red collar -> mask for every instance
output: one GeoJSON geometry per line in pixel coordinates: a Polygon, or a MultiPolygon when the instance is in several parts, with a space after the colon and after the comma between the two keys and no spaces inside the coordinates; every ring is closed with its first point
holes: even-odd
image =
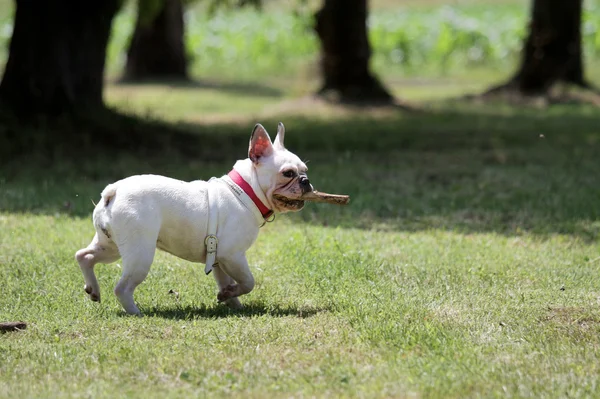
{"type": "Polygon", "coordinates": [[[228,175],[252,200],[259,210],[265,220],[272,216],[274,212],[267,207],[257,196],[252,188],[237,171],[231,170],[228,175]]]}

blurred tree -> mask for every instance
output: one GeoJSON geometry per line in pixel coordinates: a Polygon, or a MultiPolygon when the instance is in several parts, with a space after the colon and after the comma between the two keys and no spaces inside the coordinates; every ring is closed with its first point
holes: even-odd
{"type": "Polygon", "coordinates": [[[90,2],[78,0],[16,0],[13,34],[10,42],[9,55],[0,87],[0,103],[23,117],[39,114],[52,115],[92,110],[105,107],[102,97],[106,48],[110,32],[112,20],[120,5],[120,0],[107,0],[90,2]]]}
{"type": "Polygon", "coordinates": [[[138,14],[135,29],[127,53],[127,59],[124,76],[124,80],[133,81],[161,79],[188,79],[188,60],[186,55],[184,35],[185,31],[182,0],[138,0],[138,14]]]}
{"type": "Polygon", "coordinates": [[[315,29],[321,42],[321,57],[320,64],[323,80],[323,84],[318,94],[328,96],[331,92],[344,102],[365,102],[369,103],[378,102],[389,103],[393,101],[393,97],[370,71],[369,64],[371,49],[368,39],[366,22],[368,13],[367,0],[324,0],[323,7],[317,12],[315,29]]]}
{"type": "MultiPolygon", "coordinates": [[[[138,10],[135,28],[127,53],[127,60],[123,80],[128,81],[133,81],[174,79],[185,80],[189,79],[188,68],[189,60],[186,53],[185,40],[184,8],[199,0],[137,0],[138,10]]],[[[207,4],[207,13],[214,13],[220,6],[228,8],[250,6],[260,8],[263,0],[209,0],[207,4]]]]}
{"type": "Polygon", "coordinates": [[[528,34],[523,45],[521,64],[517,72],[508,82],[489,90],[487,94],[492,94],[503,91],[515,91],[524,95],[534,95],[547,94],[550,88],[556,83],[561,81],[585,88],[590,88],[584,77],[582,54],[581,20],[583,0],[533,0],[531,20],[528,34]]]}

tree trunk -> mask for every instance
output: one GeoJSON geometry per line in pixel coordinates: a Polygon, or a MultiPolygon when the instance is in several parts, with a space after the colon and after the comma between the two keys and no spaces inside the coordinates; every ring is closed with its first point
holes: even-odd
{"type": "Polygon", "coordinates": [[[16,9],[13,34],[11,39],[9,56],[0,88],[0,103],[22,117],[39,114],[54,115],[66,113],[76,113],[104,107],[103,96],[103,84],[106,48],[110,33],[112,20],[120,4],[119,0],[86,1],[76,0],[16,0],[16,9]]]}
{"type": "Polygon", "coordinates": [[[150,0],[159,2],[159,9],[150,11],[148,0],[138,0],[138,15],[134,34],[128,49],[124,80],[133,81],[164,79],[188,79],[186,51],[185,53],[183,6],[181,0],[150,0]]]}
{"type": "Polygon", "coordinates": [[[553,85],[560,81],[574,84],[583,87],[589,87],[584,78],[582,55],[581,20],[582,8],[582,0],[533,0],[532,16],[529,28],[529,33],[524,44],[521,64],[519,70],[509,82],[491,90],[515,89],[522,94],[529,95],[546,94],[553,85]]]}
{"type": "Polygon", "coordinates": [[[324,0],[323,7],[317,12],[315,29],[321,42],[321,71],[323,78],[323,85],[318,94],[324,95],[333,92],[343,101],[358,102],[391,102],[393,98],[374,75],[369,71],[369,62],[371,54],[371,48],[368,40],[366,23],[367,15],[367,0],[324,0]]]}

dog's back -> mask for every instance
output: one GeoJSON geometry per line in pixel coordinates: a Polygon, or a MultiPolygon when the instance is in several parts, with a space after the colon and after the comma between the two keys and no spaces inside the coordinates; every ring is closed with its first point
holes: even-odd
{"type": "Polygon", "coordinates": [[[187,182],[158,175],[136,175],[116,182],[105,187],[101,194],[101,200],[94,210],[93,219],[98,234],[103,234],[115,242],[119,247],[133,235],[145,237],[159,248],[183,258],[197,260],[203,249],[202,241],[204,237],[207,223],[206,182],[202,181],[187,182]],[[193,254],[183,248],[193,248],[193,254]]]}

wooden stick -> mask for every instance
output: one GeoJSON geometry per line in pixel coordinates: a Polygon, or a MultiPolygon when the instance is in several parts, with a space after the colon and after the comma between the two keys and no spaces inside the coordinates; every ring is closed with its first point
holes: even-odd
{"type": "Polygon", "coordinates": [[[301,199],[307,201],[327,203],[331,204],[340,205],[347,205],[349,202],[349,195],[341,195],[331,194],[319,192],[315,190],[315,191],[308,192],[302,195],[301,199]]]}
{"type": "Polygon", "coordinates": [[[0,322],[0,332],[16,331],[23,330],[27,328],[27,324],[24,322],[0,322]]]}

